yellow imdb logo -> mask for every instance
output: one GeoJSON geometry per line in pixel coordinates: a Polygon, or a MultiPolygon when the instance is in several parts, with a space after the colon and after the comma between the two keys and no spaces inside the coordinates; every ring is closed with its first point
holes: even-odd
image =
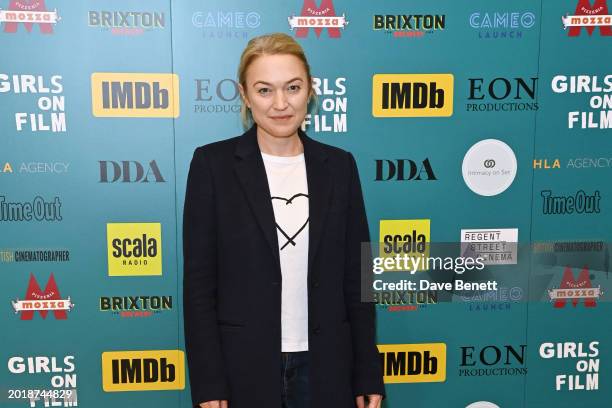
{"type": "Polygon", "coordinates": [[[160,73],[99,73],[91,74],[92,108],[93,115],[97,117],[146,117],[175,118],[179,116],[179,79],[176,74],[160,73]]]}
{"type": "Polygon", "coordinates": [[[446,379],[446,343],[423,343],[421,344],[384,344],[378,345],[379,354],[383,365],[384,379],[384,383],[409,383],[432,382],[444,382],[446,379]]]}
{"type": "Polygon", "coordinates": [[[373,78],[372,93],[372,113],[374,117],[447,117],[453,114],[453,86],[454,78],[452,74],[375,74],[373,78]]]}
{"type": "Polygon", "coordinates": [[[184,352],[180,350],[149,350],[145,351],[115,351],[102,353],[102,366],[103,388],[105,392],[136,391],[171,390],[181,390],[185,387],[184,352]]]}
{"type": "Polygon", "coordinates": [[[412,220],[379,220],[379,257],[384,258],[393,258],[397,256],[403,257],[406,255],[413,260],[406,262],[408,268],[397,267],[389,268],[385,268],[385,271],[422,271],[427,270],[425,258],[429,257],[431,240],[430,239],[430,219],[416,219],[412,220]]]}
{"type": "Polygon", "coordinates": [[[108,262],[108,272],[109,276],[129,276],[162,275],[162,254],[161,223],[107,223],[107,230],[108,262]]]}

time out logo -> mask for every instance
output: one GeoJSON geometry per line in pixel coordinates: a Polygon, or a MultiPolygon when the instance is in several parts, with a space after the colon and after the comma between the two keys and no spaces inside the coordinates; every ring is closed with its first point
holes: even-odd
{"type": "Polygon", "coordinates": [[[145,351],[115,351],[102,353],[102,371],[103,389],[107,392],[136,391],[181,390],[185,388],[184,352],[180,350],[147,350],[145,351]]]}
{"type": "Polygon", "coordinates": [[[453,92],[454,76],[450,74],[375,74],[373,78],[372,93],[372,116],[377,117],[448,117],[453,115],[453,92]]]}
{"type": "Polygon", "coordinates": [[[91,75],[92,106],[92,112],[95,117],[144,117],[175,118],[179,116],[179,80],[178,75],[165,73],[102,73],[98,72],[91,75]]]}
{"type": "Polygon", "coordinates": [[[161,223],[108,223],[107,228],[108,262],[108,272],[109,276],[131,276],[162,275],[162,254],[161,223]]]}
{"type": "Polygon", "coordinates": [[[384,377],[383,375],[384,383],[412,383],[435,382],[444,382],[446,379],[446,343],[422,343],[420,344],[381,344],[377,345],[383,369],[384,377]]]}
{"type": "MultiPolygon", "coordinates": [[[[383,258],[388,257],[394,258],[398,256],[402,257],[406,255],[413,258],[429,257],[430,233],[430,219],[398,220],[385,220],[383,219],[379,221],[379,256],[383,258]]],[[[399,271],[399,269],[385,269],[385,271],[399,271]]],[[[417,271],[424,270],[423,266],[418,266],[417,271]]]]}

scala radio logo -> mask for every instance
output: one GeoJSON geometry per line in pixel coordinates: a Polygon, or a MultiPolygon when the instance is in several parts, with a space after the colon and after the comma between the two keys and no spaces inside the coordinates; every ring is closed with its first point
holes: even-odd
{"type": "MultiPolygon", "coordinates": [[[[396,220],[387,220],[381,219],[379,222],[379,242],[380,252],[379,256],[384,258],[388,257],[393,258],[406,255],[416,258],[425,258],[429,256],[430,230],[430,219],[396,220]]],[[[416,271],[422,271],[426,269],[425,263],[419,261],[416,271]]],[[[389,269],[385,268],[385,271],[399,271],[399,269],[389,269]]]]}
{"type": "Polygon", "coordinates": [[[38,24],[41,33],[46,34],[53,34],[53,24],[56,24],[60,19],[56,9],[52,11],[48,11],[45,4],[45,0],[11,0],[7,10],[0,10],[0,22],[4,24],[4,33],[16,33],[19,24],[23,24],[27,31],[31,33],[33,24],[38,24]]]}
{"type": "Polygon", "coordinates": [[[372,97],[372,113],[374,117],[447,117],[453,114],[453,84],[454,78],[452,74],[375,74],[373,78],[372,97]]]}
{"type": "Polygon", "coordinates": [[[599,299],[603,292],[600,287],[593,287],[589,274],[589,269],[585,266],[579,274],[577,279],[575,279],[571,268],[567,266],[564,271],[560,286],[559,288],[554,288],[548,291],[549,297],[555,308],[564,308],[568,300],[571,300],[573,307],[576,307],[579,301],[583,301],[585,307],[596,307],[596,299],[599,299]]]}
{"type": "Polygon", "coordinates": [[[102,372],[103,388],[105,392],[138,391],[181,390],[185,388],[184,352],[180,350],[149,350],[147,351],[115,351],[102,353],[102,372]]]}
{"type": "Polygon", "coordinates": [[[377,31],[384,30],[385,33],[395,38],[415,38],[422,37],[426,34],[431,34],[437,31],[445,29],[445,21],[446,15],[401,15],[377,14],[373,16],[373,30],[377,31]]]}
{"type": "Polygon", "coordinates": [[[600,341],[592,341],[588,343],[567,341],[558,343],[546,342],[541,344],[539,350],[539,354],[542,359],[554,359],[554,366],[558,369],[564,366],[563,360],[571,359],[576,360],[575,365],[576,374],[557,374],[555,377],[555,391],[575,391],[575,390],[588,391],[599,390],[599,369],[600,365],[599,352],[600,341]]]}
{"type": "Polygon", "coordinates": [[[17,299],[11,302],[16,314],[21,312],[21,320],[32,320],[35,312],[39,312],[43,319],[46,319],[48,312],[52,311],[55,318],[59,320],[63,320],[67,319],[67,315],[66,311],[71,311],[74,306],[69,297],[64,300],[61,296],[54,277],[53,273],[51,273],[44,290],[41,290],[36,278],[31,274],[24,301],[17,299]]]}
{"type": "Polygon", "coordinates": [[[382,363],[384,376],[383,378],[385,383],[411,383],[434,382],[444,382],[446,379],[446,343],[424,343],[420,344],[378,344],[379,355],[382,363]]]}
{"type": "Polygon", "coordinates": [[[599,28],[599,32],[601,36],[612,36],[612,15],[609,14],[606,0],[595,0],[591,6],[591,0],[579,0],[576,7],[574,15],[567,15],[562,17],[563,28],[568,31],[568,36],[572,37],[579,36],[583,28],[587,31],[588,35],[591,36],[595,28],[599,28]]]}
{"type": "Polygon", "coordinates": [[[177,74],[157,73],[105,73],[99,72],[91,74],[92,107],[93,115],[97,117],[148,117],[175,118],[179,116],[179,79],[177,74]]]}
{"type": "Polygon", "coordinates": [[[320,6],[317,6],[315,0],[304,0],[301,12],[299,16],[292,15],[288,20],[291,32],[295,29],[296,37],[303,38],[307,37],[310,28],[314,29],[317,38],[319,38],[322,31],[325,27],[330,38],[339,38],[341,34],[340,28],[344,29],[348,22],[343,14],[337,17],[332,0],[321,0],[320,6]]]}
{"type": "Polygon", "coordinates": [[[119,162],[113,161],[99,161],[100,171],[100,183],[113,183],[117,182],[126,183],[132,183],[137,182],[144,183],[155,182],[159,183],[165,181],[155,160],[149,162],[145,173],[145,166],[137,161],[123,161],[119,162]]]}
{"type": "Polygon", "coordinates": [[[108,262],[108,272],[109,276],[131,276],[162,275],[162,254],[161,223],[108,223],[107,228],[108,262]]]}

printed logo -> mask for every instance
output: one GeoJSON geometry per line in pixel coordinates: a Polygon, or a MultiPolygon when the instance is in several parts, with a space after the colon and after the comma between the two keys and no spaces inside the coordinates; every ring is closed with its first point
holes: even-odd
{"type": "Polygon", "coordinates": [[[536,88],[538,77],[523,78],[517,77],[510,79],[502,77],[498,77],[490,80],[483,78],[469,78],[469,94],[467,99],[466,108],[466,112],[501,112],[536,111],[540,108],[536,98],[537,94],[536,88]]]}
{"type": "Polygon", "coordinates": [[[604,77],[602,87],[600,78],[597,76],[582,75],[572,76],[558,75],[554,76],[551,82],[551,87],[553,92],[559,94],[569,93],[572,94],[578,93],[591,94],[589,98],[589,107],[594,111],[570,111],[567,115],[567,123],[568,129],[580,128],[581,129],[607,129],[612,127],[612,74],[604,77]]]}
{"type": "Polygon", "coordinates": [[[487,139],[476,143],[470,148],[463,159],[462,168],[462,172],[465,183],[474,193],[484,196],[492,196],[500,194],[510,187],[514,180],[517,170],[517,162],[513,150],[505,143],[496,139],[487,139]]]}
{"type": "Polygon", "coordinates": [[[453,114],[453,84],[454,78],[452,74],[374,74],[373,81],[372,113],[374,117],[447,117],[453,114]]]}
{"type": "Polygon", "coordinates": [[[398,181],[418,181],[427,180],[425,181],[437,180],[437,178],[430,163],[429,158],[426,158],[419,164],[412,160],[408,159],[401,159],[389,160],[385,159],[381,160],[379,159],[375,160],[376,164],[376,170],[375,181],[387,181],[391,180],[398,181]]]}
{"type": "Polygon", "coordinates": [[[181,390],[185,388],[184,359],[184,352],[180,350],[149,350],[147,351],[115,351],[102,353],[102,372],[103,388],[105,392],[138,391],[181,390]]]}
{"type": "Polygon", "coordinates": [[[479,401],[472,403],[465,407],[468,408],[500,408],[499,406],[493,403],[486,401],[479,401]]]}
{"type": "Polygon", "coordinates": [[[248,39],[252,32],[260,26],[262,18],[260,13],[252,11],[245,12],[243,11],[224,11],[219,10],[215,11],[198,11],[193,13],[192,18],[192,26],[202,30],[202,37],[208,40],[230,40],[235,39],[240,40],[244,40],[248,39]]]}
{"type": "Polygon", "coordinates": [[[159,183],[165,181],[155,160],[153,160],[148,163],[145,173],[145,167],[139,161],[123,161],[119,162],[113,161],[99,161],[100,171],[100,183],[115,183],[113,182],[130,183],[138,182],[142,183],[155,182],[159,183]]]}
{"type": "Polygon", "coordinates": [[[52,272],[43,292],[35,277],[31,273],[24,300],[17,299],[11,302],[16,315],[21,312],[21,320],[32,320],[35,312],[39,313],[43,319],[46,319],[48,312],[52,311],[56,319],[61,320],[67,319],[67,315],[66,311],[71,311],[74,306],[70,298],[62,299],[53,274],[52,272]]]}
{"type": "Polygon", "coordinates": [[[592,6],[590,0],[578,0],[574,15],[567,15],[562,18],[563,28],[568,31],[568,36],[572,37],[579,36],[583,27],[587,32],[590,37],[595,29],[599,27],[599,32],[601,36],[612,36],[612,15],[609,14],[606,0],[594,0],[592,6]]]}
{"type": "Polygon", "coordinates": [[[527,375],[527,368],[525,362],[525,353],[527,345],[522,344],[517,346],[509,345],[498,346],[496,345],[487,345],[482,347],[470,346],[466,346],[460,347],[461,353],[461,358],[458,373],[459,377],[508,376],[527,375]]]}
{"type": "Polygon", "coordinates": [[[66,262],[70,261],[70,252],[67,250],[45,249],[0,249],[0,262],[7,262],[5,263],[14,262],[66,262]]]}
{"type": "Polygon", "coordinates": [[[475,258],[480,257],[484,265],[498,265],[517,264],[517,254],[518,232],[518,228],[496,229],[461,229],[461,250],[462,256],[475,258]]]}
{"type": "MultiPolygon", "coordinates": [[[[429,248],[431,240],[430,231],[430,219],[398,220],[385,220],[381,219],[379,222],[379,233],[380,257],[386,258],[387,257],[393,258],[399,256],[407,255],[411,257],[429,257],[429,248]]],[[[422,271],[426,268],[424,263],[420,263],[416,271],[422,271]]],[[[385,268],[384,271],[399,271],[404,269],[391,269],[385,268]]]]}
{"type": "Polygon", "coordinates": [[[88,11],[88,23],[89,27],[100,28],[104,30],[109,31],[114,35],[140,35],[147,31],[151,31],[155,29],[165,29],[165,14],[162,12],[150,12],[146,11],[142,12],[132,11],[88,11]]]}
{"type": "Polygon", "coordinates": [[[106,297],[100,297],[100,312],[109,312],[114,315],[122,317],[149,317],[155,314],[159,314],[164,311],[172,310],[173,306],[173,300],[172,296],[118,296],[106,297]]]}
{"type": "Polygon", "coordinates": [[[22,22],[27,32],[31,32],[33,24],[38,24],[41,33],[46,34],[53,34],[53,24],[56,24],[60,19],[56,10],[48,11],[45,5],[45,0],[11,0],[7,10],[0,10],[0,23],[4,23],[4,33],[13,33],[17,32],[18,26],[22,22]]]}
{"type": "Polygon", "coordinates": [[[131,276],[162,275],[162,248],[161,227],[161,223],[108,223],[107,228],[108,260],[108,272],[109,276],[131,276]]]}
{"type": "Polygon", "coordinates": [[[578,374],[559,374],[555,376],[555,391],[591,391],[599,389],[599,369],[600,365],[599,352],[600,341],[592,341],[588,343],[566,341],[557,343],[547,342],[541,344],[539,350],[540,357],[544,359],[554,359],[554,363],[555,367],[559,367],[564,361],[570,359],[577,360],[574,367],[578,374]]]}
{"type": "Polygon", "coordinates": [[[341,34],[340,28],[344,29],[348,23],[344,14],[337,17],[332,0],[321,0],[320,6],[317,6],[315,0],[303,0],[303,4],[301,12],[299,16],[292,15],[288,20],[291,32],[295,29],[296,37],[303,38],[307,37],[310,28],[314,29],[317,38],[319,38],[322,31],[325,27],[330,38],[339,38],[341,34]]]}
{"type": "Polygon", "coordinates": [[[423,343],[421,344],[378,344],[379,355],[382,363],[384,376],[384,383],[411,383],[434,382],[444,382],[446,379],[446,343],[423,343]]]}
{"type": "Polygon", "coordinates": [[[479,39],[491,40],[506,39],[522,39],[524,33],[534,27],[536,22],[536,17],[534,13],[530,11],[524,12],[475,12],[470,14],[469,19],[469,24],[471,28],[477,30],[479,39]]]}
{"type": "Polygon", "coordinates": [[[178,75],[161,73],[157,74],[141,73],[95,73],[91,74],[92,106],[93,115],[97,117],[148,117],[175,118],[179,116],[179,80],[178,75]]]}
{"type": "Polygon", "coordinates": [[[581,271],[576,280],[570,267],[565,268],[561,283],[559,288],[554,288],[548,291],[549,297],[555,308],[564,308],[568,300],[571,300],[573,307],[576,307],[579,301],[583,301],[585,307],[596,307],[596,301],[603,293],[600,287],[593,288],[589,274],[589,269],[585,266],[581,271]]]}
{"type": "Polygon", "coordinates": [[[546,170],[553,169],[559,169],[560,167],[560,163],[559,159],[555,158],[553,159],[534,159],[533,162],[533,169],[537,170],[542,169],[546,170]]]}
{"type": "Polygon", "coordinates": [[[424,37],[425,34],[430,34],[445,29],[445,25],[446,15],[433,15],[429,14],[421,15],[404,15],[377,14],[373,16],[373,30],[378,31],[383,31],[394,38],[417,38],[424,37]]]}
{"type": "Polygon", "coordinates": [[[343,133],[347,132],[347,108],[348,104],[346,80],[348,79],[344,77],[330,78],[322,78],[314,77],[312,81],[313,92],[318,96],[320,107],[316,114],[307,113],[301,127],[304,131],[308,125],[310,130],[317,132],[323,132],[343,133]]]}
{"type": "Polygon", "coordinates": [[[601,198],[599,190],[597,190],[591,195],[587,194],[582,190],[580,190],[573,195],[561,196],[554,196],[551,190],[541,190],[542,204],[542,214],[547,215],[587,214],[600,213],[600,202],[601,198]]]}
{"type": "Polygon", "coordinates": [[[55,221],[59,222],[63,220],[61,209],[62,203],[59,197],[55,197],[53,201],[46,201],[43,197],[37,196],[30,202],[7,202],[6,197],[2,195],[0,198],[0,222],[46,221],[50,222],[55,221]]]}

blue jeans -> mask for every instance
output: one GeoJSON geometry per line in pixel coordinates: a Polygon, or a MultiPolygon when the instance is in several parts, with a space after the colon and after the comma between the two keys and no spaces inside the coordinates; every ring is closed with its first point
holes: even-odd
{"type": "Polygon", "coordinates": [[[281,400],[282,402],[282,408],[310,408],[309,375],[309,358],[308,351],[302,351],[298,352],[281,352],[281,370],[282,392],[281,400]]]}

